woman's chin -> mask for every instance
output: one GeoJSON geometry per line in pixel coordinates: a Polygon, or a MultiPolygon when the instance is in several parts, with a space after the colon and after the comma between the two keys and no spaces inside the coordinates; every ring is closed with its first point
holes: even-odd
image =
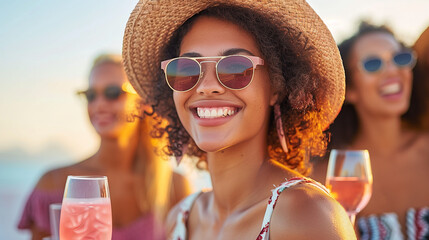
{"type": "Polygon", "coordinates": [[[114,139],[119,137],[119,133],[116,129],[112,128],[98,128],[100,129],[96,129],[96,131],[101,138],[108,139],[114,139]]]}
{"type": "Polygon", "coordinates": [[[218,152],[227,148],[228,147],[223,144],[219,144],[219,142],[213,143],[215,142],[206,142],[202,143],[197,143],[197,146],[203,151],[209,153],[213,153],[218,152]]]}

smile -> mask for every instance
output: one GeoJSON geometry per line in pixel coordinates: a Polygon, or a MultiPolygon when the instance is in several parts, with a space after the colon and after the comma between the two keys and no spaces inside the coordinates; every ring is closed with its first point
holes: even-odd
{"type": "Polygon", "coordinates": [[[392,84],[388,84],[382,87],[380,90],[381,95],[385,96],[386,95],[391,95],[400,93],[402,91],[402,87],[400,83],[390,83],[392,84]]]}
{"type": "Polygon", "coordinates": [[[228,116],[232,116],[238,112],[238,108],[232,107],[198,107],[196,108],[197,116],[200,118],[223,118],[228,116]]]}

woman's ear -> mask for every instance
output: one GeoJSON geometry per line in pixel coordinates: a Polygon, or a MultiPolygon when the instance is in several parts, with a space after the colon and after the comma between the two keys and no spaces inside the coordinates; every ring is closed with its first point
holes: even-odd
{"type": "Polygon", "coordinates": [[[277,102],[278,98],[278,93],[276,92],[274,93],[272,93],[270,99],[270,106],[274,106],[277,102]]]}
{"type": "Polygon", "coordinates": [[[346,87],[345,101],[349,103],[354,104],[358,101],[358,95],[354,88],[352,87],[348,87],[347,89],[346,87]]]}

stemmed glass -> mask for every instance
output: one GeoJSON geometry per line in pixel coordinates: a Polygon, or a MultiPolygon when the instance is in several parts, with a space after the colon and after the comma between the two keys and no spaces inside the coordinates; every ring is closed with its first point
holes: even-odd
{"type": "Polygon", "coordinates": [[[110,198],[107,177],[105,176],[68,176],[65,188],[61,211],[60,224],[60,240],[79,239],[110,240],[112,235],[112,218],[110,198]]]}
{"type": "Polygon", "coordinates": [[[356,214],[362,210],[368,203],[372,194],[372,187],[373,179],[371,169],[369,154],[367,150],[334,150],[331,151],[327,170],[326,185],[332,195],[345,209],[353,225],[354,225],[356,214]]]}

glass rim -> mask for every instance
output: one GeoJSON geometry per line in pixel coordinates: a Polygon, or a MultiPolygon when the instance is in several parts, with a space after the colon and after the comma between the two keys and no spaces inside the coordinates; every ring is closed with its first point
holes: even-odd
{"type": "Polygon", "coordinates": [[[99,175],[68,175],[68,179],[91,180],[107,180],[107,176],[99,175]]]}
{"type": "Polygon", "coordinates": [[[343,149],[331,149],[331,153],[332,151],[341,152],[368,152],[368,150],[366,149],[357,149],[353,150],[343,149]]]}
{"type": "Polygon", "coordinates": [[[49,203],[49,208],[55,210],[61,209],[62,205],[62,203],[51,203],[50,205],[49,203]]]}

